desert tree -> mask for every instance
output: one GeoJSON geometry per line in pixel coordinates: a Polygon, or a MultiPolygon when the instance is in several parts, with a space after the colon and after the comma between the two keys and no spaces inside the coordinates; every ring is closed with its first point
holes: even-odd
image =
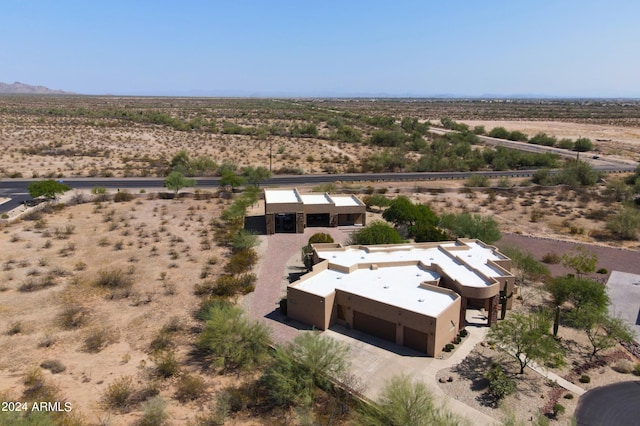
{"type": "Polygon", "coordinates": [[[551,294],[555,311],[554,315],[553,336],[557,335],[560,322],[560,318],[562,307],[565,303],[571,303],[575,308],[584,305],[588,305],[601,311],[606,310],[609,300],[605,286],[591,279],[579,278],[571,276],[562,276],[554,278],[545,284],[544,288],[551,294]]]}
{"type": "Polygon", "coordinates": [[[181,150],[175,154],[172,158],[170,162],[170,167],[171,171],[176,171],[181,173],[184,175],[188,174],[190,168],[190,164],[191,160],[187,151],[185,150],[181,150]]]}
{"type": "Polygon", "coordinates": [[[186,178],[182,172],[177,171],[173,171],[164,179],[164,186],[169,189],[175,192],[176,196],[180,190],[186,187],[195,187],[196,183],[195,179],[190,179],[186,178]]]}
{"type": "Polygon", "coordinates": [[[562,255],[561,260],[561,264],[568,269],[573,269],[577,277],[579,278],[586,274],[591,273],[595,271],[598,258],[596,254],[588,250],[583,245],[579,244],[573,248],[573,250],[562,255]]]}
{"type": "Polygon", "coordinates": [[[62,194],[67,191],[71,190],[71,187],[61,182],[51,179],[47,180],[31,182],[28,186],[28,191],[31,197],[35,198],[43,196],[50,199],[54,199],[58,194],[62,194]]]}
{"type": "Polygon", "coordinates": [[[253,186],[258,187],[260,183],[270,178],[272,174],[266,167],[262,166],[255,167],[251,166],[245,167],[242,174],[248,183],[253,186]]]}
{"type": "Polygon", "coordinates": [[[568,314],[568,320],[571,325],[577,329],[582,330],[586,335],[591,345],[590,360],[599,352],[615,346],[619,341],[630,342],[634,339],[633,333],[628,325],[621,319],[610,316],[607,310],[590,304],[582,304],[577,307],[568,314]]]}
{"type": "Polygon", "coordinates": [[[488,340],[501,351],[515,359],[520,367],[520,374],[524,373],[524,369],[533,361],[558,365],[562,365],[564,361],[562,350],[559,344],[550,333],[551,321],[545,313],[524,314],[520,313],[512,313],[509,317],[500,321],[488,331],[488,340]]]}
{"type": "Polygon", "coordinates": [[[220,184],[223,188],[229,188],[233,189],[239,187],[244,183],[244,179],[242,175],[237,175],[234,171],[230,170],[224,170],[221,175],[220,184]]]}
{"type": "MultiPolygon", "coordinates": [[[[550,273],[548,268],[540,262],[529,252],[523,250],[516,246],[507,246],[502,248],[501,249],[502,253],[511,259],[515,268],[517,269],[518,273],[517,280],[523,288],[528,282],[535,281],[548,277],[550,273]]],[[[524,302],[524,296],[521,291],[521,293],[524,302]]]]}

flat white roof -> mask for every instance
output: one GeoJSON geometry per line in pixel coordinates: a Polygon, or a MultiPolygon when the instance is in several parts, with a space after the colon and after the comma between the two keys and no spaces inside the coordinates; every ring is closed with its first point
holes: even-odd
{"type": "Polygon", "coordinates": [[[298,197],[296,189],[284,190],[269,190],[265,189],[265,202],[269,204],[288,203],[299,203],[303,201],[298,197]]]}
{"type": "MultiPolygon", "coordinates": [[[[407,261],[420,261],[428,267],[432,264],[437,264],[445,271],[448,276],[466,286],[471,287],[483,287],[494,284],[474,271],[472,267],[489,277],[504,276],[503,272],[486,264],[487,259],[491,258],[500,259],[494,254],[489,254],[492,250],[476,244],[468,250],[459,250],[447,252],[439,247],[426,248],[407,245],[392,247],[370,247],[366,249],[353,248],[330,250],[318,250],[319,257],[329,260],[330,263],[347,267],[360,263],[369,263],[382,264],[386,262],[407,261]]],[[[456,243],[446,243],[443,247],[455,247],[456,243]]]]}
{"type": "Polygon", "coordinates": [[[348,273],[327,269],[310,278],[293,285],[297,288],[324,297],[332,293],[337,289],[380,302],[429,316],[436,317],[455,301],[455,295],[421,287],[420,284],[425,281],[430,281],[439,278],[437,273],[422,268],[417,265],[410,265],[406,266],[380,267],[376,270],[366,269],[361,269],[348,273]]]}
{"type": "Polygon", "coordinates": [[[331,198],[334,204],[339,207],[348,206],[361,206],[362,204],[357,201],[353,196],[331,196],[331,198]]]}
{"type": "Polygon", "coordinates": [[[332,201],[324,194],[301,194],[300,196],[304,204],[313,205],[322,204],[331,205],[332,201]]]}

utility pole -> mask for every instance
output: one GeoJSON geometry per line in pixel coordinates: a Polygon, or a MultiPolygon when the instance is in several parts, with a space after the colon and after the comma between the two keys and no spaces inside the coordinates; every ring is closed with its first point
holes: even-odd
{"type": "Polygon", "coordinates": [[[272,140],[270,140],[269,144],[270,144],[269,161],[269,171],[272,172],[272,140]]]}

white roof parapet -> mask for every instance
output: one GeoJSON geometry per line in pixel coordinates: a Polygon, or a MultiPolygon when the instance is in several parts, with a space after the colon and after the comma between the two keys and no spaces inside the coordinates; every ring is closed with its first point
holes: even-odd
{"type": "Polygon", "coordinates": [[[282,190],[265,189],[265,202],[268,204],[277,204],[302,203],[303,201],[296,188],[292,189],[282,190]]]}
{"type": "Polygon", "coordinates": [[[324,297],[333,292],[339,290],[433,317],[437,317],[459,297],[454,292],[444,289],[425,287],[420,284],[439,278],[438,274],[425,268],[418,264],[400,266],[386,267],[381,265],[376,269],[358,269],[349,273],[333,269],[327,269],[314,276],[297,282],[293,286],[304,291],[324,297]]]}
{"type": "Polygon", "coordinates": [[[420,261],[427,265],[436,264],[443,268],[451,278],[472,287],[481,287],[493,285],[493,280],[488,280],[484,277],[492,278],[505,275],[509,271],[502,271],[489,264],[488,260],[500,259],[493,251],[480,245],[467,243],[464,249],[452,251],[448,248],[460,247],[454,242],[445,242],[440,245],[428,248],[405,245],[379,247],[371,246],[335,248],[326,248],[318,247],[317,252],[319,257],[328,260],[333,264],[349,267],[359,263],[375,263],[380,265],[389,262],[407,261],[411,260],[420,261]]]}
{"type": "Polygon", "coordinates": [[[315,204],[313,205],[325,204],[330,205],[334,203],[327,193],[322,194],[300,194],[302,201],[305,205],[310,205],[315,204]]]}
{"type": "Polygon", "coordinates": [[[328,196],[336,206],[340,207],[353,206],[361,206],[359,207],[365,206],[363,202],[354,195],[346,196],[337,196],[328,196]]]}

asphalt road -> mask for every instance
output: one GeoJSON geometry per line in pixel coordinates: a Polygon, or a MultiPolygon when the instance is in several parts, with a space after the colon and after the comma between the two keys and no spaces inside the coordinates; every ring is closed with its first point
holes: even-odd
{"type": "MultiPolygon", "coordinates": [[[[536,153],[552,153],[567,158],[578,158],[589,163],[595,167],[614,167],[622,165],[633,165],[633,161],[629,160],[624,160],[602,155],[595,155],[599,158],[595,158],[593,153],[586,152],[577,154],[577,152],[559,148],[533,144],[526,142],[513,141],[481,135],[477,135],[480,140],[488,146],[501,146],[522,151],[536,153]]],[[[445,134],[457,131],[448,129],[431,127],[429,131],[438,134],[445,134]]]]}
{"type": "Polygon", "coordinates": [[[580,399],[575,413],[578,426],[603,426],[607,425],[624,426],[635,426],[640,424],[640,381],[628,381],[602,387],[596,388],[584,394],[580,399]]]}
{"type": "MultiPolygon", "coordinates": [[[[536,170],[519,170],[515,171],[487,171],[465,172],[425,172],[403,173],[368,173],[346,174],[296,175],[277,175],[262,183],[268,186],[316,184],[335,182],[390,181],[410,181],[433,180],[464,179],[473,174],[482,175],[492,178],[505,177],[531,177],[536,170]]],[[[110,190],[125,189],[158,189],[163,188],[163,178],[70,178],[63,181],[73,189],[90,189],[96,187],[104,187],[110,190]]],[[[0,197],[8,197],[12,200],[0,206],[0,212],[8,211],[31,199],[27,190],[29,183],[36,179],[7,179],[0,181],[0,197]]],[[[626,165],[600,165],[593,168],[605,172],[613,172],[634,171],[636,166],[626,165]]],[[[211,188],[218,187],[220,183],[220,178],[196,178],[198,188],[211,188]]]]}

